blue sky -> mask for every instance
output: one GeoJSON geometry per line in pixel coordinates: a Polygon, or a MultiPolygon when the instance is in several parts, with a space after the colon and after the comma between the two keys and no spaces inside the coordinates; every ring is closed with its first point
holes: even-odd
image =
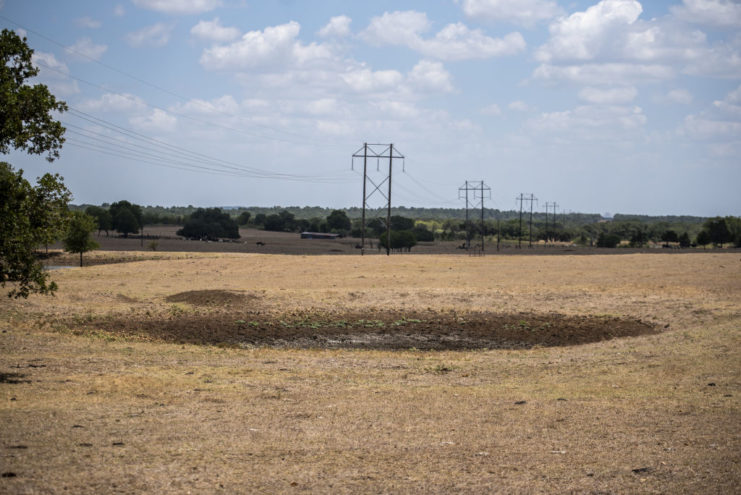
{"type": "MultiPolygon", "coordinates": [[[[125,199],[147,205],[280,205],[359,206],[363,177],[351,169],[351,156],[364,142],[393,144],[405,157],[404,164],[394,162],[393,204],[407,206],[464,207],[457,190],[466,180],[484,180],[492,189],[491,207],[514,210],[516,195],[535,193],[541,210],[546,202],[557,202],[564,211],[661,214],[741,215],[741,2],[728,0],[639,1],[476,0],[374,1],[129,0],[120,2],[0,0],[0,25],[26,35],[41,72],[38,78],[71,107],[60,118],[69,128],[61,159],[53,163],[14,152],[5,158],[32,179],[50,170],[62,174],[77,203],[102,203],[125,199]]],[[[371,163],[371,173],[379,180],[386,164],[371,163]]],[[[380,196],[370,206],[381,206],[380,196]]]]}

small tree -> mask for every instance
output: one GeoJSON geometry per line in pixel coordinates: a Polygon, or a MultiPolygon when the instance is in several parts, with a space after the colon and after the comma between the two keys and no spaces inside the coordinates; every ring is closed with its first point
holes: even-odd
{"type": "Polygon", "coordinates": [[[691,246],[691,241],[689,236],[687,232],[685,232],[679,236],[678,239],[679,244],[681,248],[687,248],[691,246]]]}
{"type": "Polygon", "coordinates": [[[697,245],[703,246],[704,249],[711,241],[710,237],[707,231],[703,230],[701,230],[698,234],[696,238],[696,241],[697,245]]]}
{"type": "Polygon", "coordinates": [[[710,241],[719,247],[726,243],[731,242],[734,240],[732,235],[729,229],[725,218],[719,217],[708,219],[704,224],[702,229],[708,233],[710,241]]]}
{"type": "Polygon", "coordinates": [[[129,233],[134,233],[139,232],[143,225],[142,210],[139,205],[133,204],[128,201],[124,200],[111,204],[109,210],[112,220],[112,227],[127,238],[129,233]]]}
{"type": "Polygon", "coordinates": [[[140,225],[134,213],[129,209],[119,209],[113,217],[113,224],[116,231],[123,234],[126,239],[130,233],[137,233],[140,229],[140,225]]]}
{"type": "Polygon", "coordinates": [[[80,267],[83,267],[83,253],[98,248],[99,244],[90,238],[91,233],[96,230],[97,226],[95,218],[82,212],[73,212],[69,224],[67,234],[63,240],[66,251],[80,254],[80,267]]]}
{"type": "Polygon", "coordinates": [[[237,222],[219,208],[212,208],[202,209],[200,208],[193,212],[183,228],[177,231],[177,235],[193,239],[203,239],[216,240],[220,238],[231,238],[236,239],[240,237],[239,235],[237,222]]]}
{"type": "Polygon", "coordinates": [[[669,243],[674,243],[679,242],[679,237],[675,231],[673,230],[667,230],[663,232],[661,236],[661,240],[666,244],[664,245],[669,245],[669,243]]]}
{"type": "Polygon", "coordinates": [[[347,215],[345,211],[341,210],[334,210],[328,216],[326,220],[329,229],[333,231],[341,232],[345,232],[350,230],[352,226],[350,220],[347,215]]]}
{"type": "MultiPolygon", "coordinates": [[[[417,240],[411,230],[399,231],[395,231],[391,230],[391,244],[390,249],[405,249],[408,251],[417,244],[417,240]]],[[[387,248],[387,234],[385,232],[379,236],[379,246],[383,248],[387,248]]]]}
{"type": "Polygon", "coordinates": [[[99,236],[101,231],[105,231],[108,238],[109,232],[112,228],[112,218],[110,213],[107,209],[97,206],[90,206],[85,209],[85,213],[95,218],[97,225],[98,234],[99,236]]]}
{"type": "Polygon", "coordinates": [[[251,217],[251,213],[247,211],[243,211],[237,218],[237,224],[241,226],[243,225],[247,225],[249,222],[251,217]]]}
{"type": "Polygon", "coordinates": [[[618,235],[604,232],[600,232],[597,242],[597,247],[612,248],[617,247],[621,240],[618,235]]]}

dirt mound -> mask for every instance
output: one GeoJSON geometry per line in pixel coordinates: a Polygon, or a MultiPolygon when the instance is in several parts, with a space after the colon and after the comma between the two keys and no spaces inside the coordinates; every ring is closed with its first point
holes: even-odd
{"type": "Polygon", "coordinates": [[[196,306],[226,306],[244,303],[248,299],[247,295],[223,290],[196,290],[178,293],[167,297],[165,301],[173,303],[187,303],[196,306]]]}
{"type": "Polygon", "coordinates": [[[163,319],[125,319],[91,322],[90,327],[122,335],[180,343],[246,346],[269,346],[301,348],[418,349],[425,350],[456,350],[490,348],[530,348],[534,346],[566,346],[659,332],[655,326],[635,319],[613,317],[523,313],[509,314],[482,312],[467,313],[417,312],[385,312],[371,311],[360,313],[303,313],[276,317],[257,312],[225,313],[163,319]]]}

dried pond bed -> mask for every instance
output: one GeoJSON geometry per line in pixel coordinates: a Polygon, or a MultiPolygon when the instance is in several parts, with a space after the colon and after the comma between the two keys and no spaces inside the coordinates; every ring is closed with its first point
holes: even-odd
{"type": "Polygon", "coordinates": [[[637,319],[612,316],[578,316],[558,314],[469,312],[411,312],[372,310],[347,313],[297,312],[279,315],[256,311],[238,311],[230,310],[212,313],[172,314],[165,317],[105,317],[73,322],[77,332],[102,331],[117,336],[167,342],[210,345],[289,347],[294,348],[332,348],[450,350],[513,348],[530,348],[536,346],[569,346],[660,332],[655,325],[637,319]]]}

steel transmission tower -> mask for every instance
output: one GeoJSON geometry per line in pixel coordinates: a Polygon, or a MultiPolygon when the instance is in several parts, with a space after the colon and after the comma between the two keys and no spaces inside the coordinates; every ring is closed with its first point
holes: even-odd
{"type": "Polygon", "coordinates": [[[466,249],[470,249],[470,234],[469,209],[473,210],[480,207],[481,237],[481,251],[484,251],[485,226],[484,221],[484,199],[491,199],[491,188],[482,181],[466,181],[464,185],[459,188],[459,199],[465,198],[466,206],[465,216],[466,234],[466,249]]]}
{"type": "Polygon", "coordinates": [[[386,247],[387,255],[390,255],[391,243],[391,225],[390,221],[391,213],[392,173],[394,158],[404,160],[405,157],[395,149],[393,143],[389,144],[374,144],[364,143],[364,145],[352,155],[352,164],[351,168],[354,170],[354,160],[363,158],[362,215],[361,238],[361,255],[364,254],[365,246],[366,212],[368,200],[376,192],[386,200],[386,247]],[[388,159],[388,173],[378,182],[374,181],[368,174],[368,158],[375,158],[377,163],[377,171],[381,170],[380,159],[388,159]],[[384,193],[382,187],[387,182],[388,184],[387,193],[384,193]],[[372,186],[372,190],[368,193],[368,182],[372,186]]]}

